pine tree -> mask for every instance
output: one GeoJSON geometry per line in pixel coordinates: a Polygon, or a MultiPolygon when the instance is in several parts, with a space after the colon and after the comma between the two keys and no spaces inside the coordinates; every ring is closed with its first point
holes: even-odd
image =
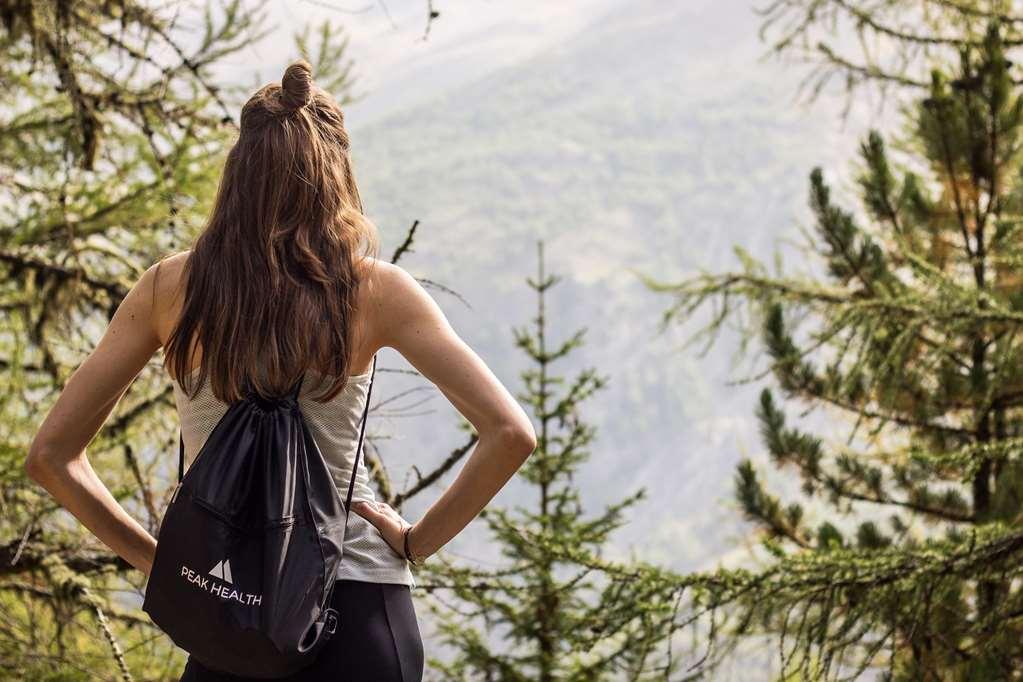
{"type": "Polygon", "coordinates": [[[677,591],[641,564],[624,564],[602,560],[600,554],[613,532],[625,524],[624,513],[645,495],[641,489],[594,515],[586,513],[573,474],[588,460],[596,429],[580,416],[581,404],[606,385],[607,378],[587,367],[570,380],[554,373],[554,364],[582,346],[585,329],[554,345],[548,338],[547,292],[561,278],[545,274],[542,243],[538,244],[539,273],[526,281],[537,294],[538,311],[532,328],[514,329],[516,344],[529,358],[533,366],[521,374],[527,389],[520,399],[531,407],[537,420],[538,447],[519,471],[535,501],[508,509],[489,506],[480,515],[505,561],[499,568],[478,568],[455,564],[441,553],[423,566],[425,588],[445,595],[430,606],[439,617],[440,640],[455,651],[452,661],[431,660],[431,666],[442,674],[442,679],[522,681],[633,679],[665,679],[665,668],[674,669],[664,648],[676,628],[673,617],[677,591]]]}
{"type": "Polygon", "coordinates": [[[1021,144],[1023,140],[1023,94],[1013,77],[997,21],[981,40],[961,47],[958,65],[933,71],[929,92],[906,111],[908,137],[894,154],[882,135],[873,131],[861,144],[860,212],[841,207],[819,168],[811,172],[809,192],[815,227],[808,247],[817,259],[804,273],[773,273],[741,249],[742,269],[730,273],[698,275],[679,284],[648,283],[677,297],[664,321],[685,320],[705,304],[713,307],[712,322],[695,336],[713,338],[727,319],[745,320],[747,332],[761,339],[777,389],[762,391],[757,412],[765,448],[776,468],[798,474],[804,498],[787,502],[767,489],[750,461],[741,462],[735,477],[736,495],[746,516],[762,530],[775,563],[763,571],[723,571],[687,577],[686,583],[711,588],[713,603],[729,622],[716,621],[716,632],[746,635],[767,632],[776,636],[786,673],[817,680],[856,674],[869,666],[883,669],[888,680],[1019,680],[1023,672],[1023,530],[1019,525],[1023,502],[1023,364],[1020,352],[1023,317],[1021,144]],[[810,408],[826,411],[849,430],[837,443],[791,417],[810,408]]]}

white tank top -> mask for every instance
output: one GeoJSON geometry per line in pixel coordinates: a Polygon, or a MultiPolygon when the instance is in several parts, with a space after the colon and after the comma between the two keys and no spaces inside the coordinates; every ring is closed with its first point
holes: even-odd
{"type": "MultiPolygon", "coordinates": [[[[325,387],[319,373],[312,369],[307,372],[299,394],[299,405],[314,439],[322,454],[343,499],[347,492],[358,436],[359,422],[367,395],[370,373],[351,375],[343,389],[331,400],[325,403],[316,402],[309,396],[320,394],[325,387]]],[[[342,558],[336,574],[337,578],[370,582],[407,584],[413,589],[416,584],[408,562],[389,546],[375,526],[354,511],[349,516],[342,558]]],[[[213,395],[208,378],[194,399],[190,399],[181,385],[172,379],[184,444],[186,471],[228,406],[213,395]]],[[[364,456],[360,460],[352,496],[353,500],[375,501],[375,495],[369,483],[364,456]]],[[[194,379],[199,371],[197,367],[185,379],[194,379]]]]}

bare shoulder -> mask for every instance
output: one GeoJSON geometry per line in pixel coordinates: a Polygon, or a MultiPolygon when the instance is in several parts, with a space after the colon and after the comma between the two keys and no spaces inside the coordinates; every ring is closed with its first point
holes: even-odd
{"type": "Polygon", "coordinates": [[[419,281],[400,265],[377,259],[367,258],[364,265],[364,286],[360,296],[360,304],[365,312],[366,322],[379,346],[394,346],[397,332],[429,317],[435,322],[444,318],[441,309],[419,281]]]}
{"type": "Polygon", "coordinates": [[[188,258],[191,253],[190,249],[171,254],[162,258],[153,265],[153,269],[159,272],[158,283],[158,287],[172,290],[176,289],[188,258]]]}
{"type": "Polygon", "coordinates": [[[366,257],[359,262],[359,274],[371,288],[393,284],[394,280],[403,276],[408,277],[412,277],[401,266],[382,259],[370,257],[366,257]]]}

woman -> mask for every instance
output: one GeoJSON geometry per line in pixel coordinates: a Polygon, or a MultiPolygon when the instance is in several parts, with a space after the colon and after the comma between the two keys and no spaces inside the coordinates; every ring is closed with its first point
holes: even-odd
{"type": "MultiPolygon", "coordinates": [[[[211,217],[191,250],[171,256],[146,270],[122,302],[97,347],[71,377],[34,438],[26,463],[26,470],[105,544],[148,576],[157,541],[123,510],[94,472],[84,451],[129,385],[158,349],[164,349],[164,366],[172,378],[189,465],[229,403],[239,398],[246,379],[263,395],[281,395],[303,373],[300,405],[338,484],[347,486],[354,458],[357,422],[365,399],[372,358],[383,346],[395,349],[440,390],[477,429],[479,442],[453,483],[412,527],[392,508],[375,501],[363,466],[356,473],[355,500],[333,599],[347,622],[312,664],[290,680],[405,681],[422,679],[424,654],[410,592],[414,584],[408,562],[428,558],[465,527],[514,474],[535,447],[535,434],[526,413],[476,354],[454,332],[438,306],[416,280],[399,267],[376,259],[376,230],[364,216],[351,165],[342,110],[312,79],[308,62],[291,64],[281,82],[262,87],[242,108],[239,138],[228,156],[211,217]]],[[[238,680],[209,670],[189,658],[182,681],[238,680]]]]}

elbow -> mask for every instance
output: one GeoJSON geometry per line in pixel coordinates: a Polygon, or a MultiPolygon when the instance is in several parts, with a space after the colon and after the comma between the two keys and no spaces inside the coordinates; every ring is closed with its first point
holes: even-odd
{"type": "Polygon", "coordinates": [[[38,483],[42,484],[52,474],[53,468],[53,457],[37,443],[33,442],[24,461],[24,471],[28,478],[38,483]]]}
{"type": "Polygon", "coordinates": [[[38,483],[45,476],[46,466],[46,458],[39,451],[32,449],[24,461],[24,470],[27,477],[32,480],[38,483]]]}
{"type": "Polygon", "coordinates": [[[522,461],[526,460],[535,450],[537,446],[537,438],[534,428],[527,419],[521,423],[509,424],[501,429],[500,439],[508,453],[522,461]]]}

